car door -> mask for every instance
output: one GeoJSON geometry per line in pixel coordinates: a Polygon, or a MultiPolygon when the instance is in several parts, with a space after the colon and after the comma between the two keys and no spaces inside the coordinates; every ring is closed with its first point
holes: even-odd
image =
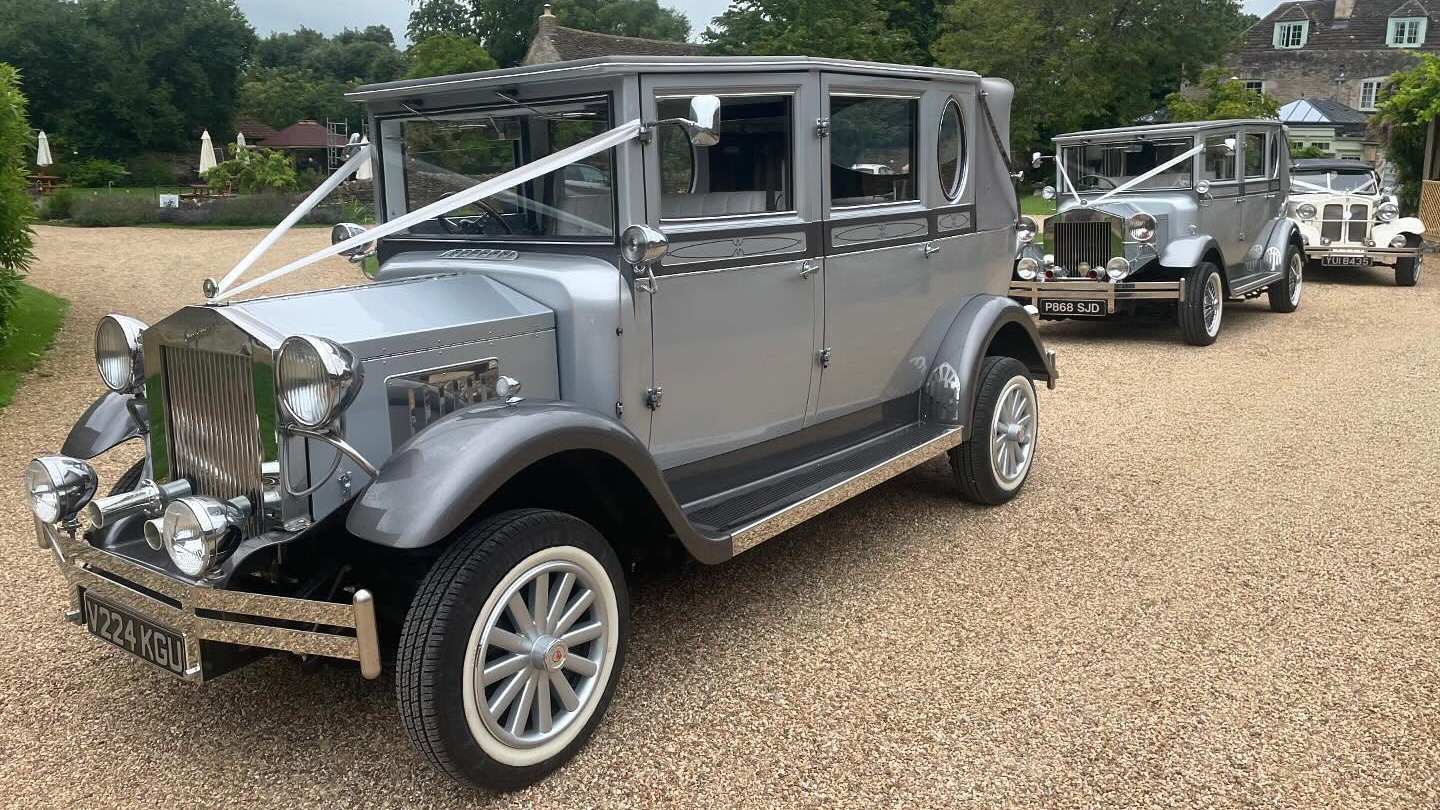
{"type": "Polygon", "coordinates": [[[1273,152],[1269,127],[1247,126],[1243,131],[1241,160],[1244,197],[1242,220],[1240,226],[1246,249],[1244,275],[1252,278],[1272,271],[1263,259],[1262,252],[1274,225],[1281,204],[1276,156],[1273,152]]]}
{"type": "Polygon", "coordinates": [[[1243,259],[1249,245],[1248,234],[1243,234],[1244,205],[1245,201],[1240,180],[1240,130],[1226,129],[1203,133],[1205,147],[1200,156],[1201,164],[1200,178],[1210,183],[1210,191],[1200,202],[1200,230],[1216,240],[1224,257],[1228,271],[1232,278],[1237,270],[1243,273],[1243,259]]]}
{"type": "Polygon", "coordinates": [[[926,104],[926,83],[823,74],[821,100],[826,136],[817,155],[823,181],[824,239],[824,292],[823,367],[816,418],[821,422],[868,408],[908,393],[906,385],[889,390],[911,357],[916,338],[934,309],[934,265],[948,258],[933,255],[944,248],[933,244],[929,213],[925,202],[932,165],[924,156],[934,154],[933,127],[920,127],[922,107],[928,120],[938,120],[938,95],[926,104]],[[921,149],[922,138],[931,148],[921,149]]]}
{"type": "Polygon", "coordinates": [[[706,94],[721,97],[720,141],[712,146],[693,146],[679,127],[659,126],[645,148],[647,219],[671,241],[667,255],[655,269],[656,291],[651,297],[653,368],[651,451],[664,470],[783,436],[804,427],[815,383],[820,297],[818,228],[813,165],[795,159],[814,138],[812,127],[799,128],[798,122],[816,120],[818,81],[808,74],[724,76],[725,85],[714,85],[716,78],[678,75],[647,76],[641,82],[645,121],[684,117],[692,96],[706,94]]]}

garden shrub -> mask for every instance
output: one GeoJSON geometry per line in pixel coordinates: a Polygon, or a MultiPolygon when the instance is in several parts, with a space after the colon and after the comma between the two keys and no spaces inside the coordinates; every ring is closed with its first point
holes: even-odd
{"type": "Polygon", "coordinates": [[[112,183],[119,184],[127,175],[124,165],[112,161],[98,158],[90,158],[76,164],[68,165],[62,170],[65,181],[72,186],[82,188],[102,188],[112,183]]]}
{"type": "Polygon", "coordinates": [[[298,178],[289,157],[281,152],[260,147],[248,147],[242,151],[232,148],[230,152],[236,156],[221,163],[204,174],[204,180],[214,188],[230,188],[239,193],[248,194],[264,192],[284,192],[295,191],[298,187],[298,178]]]}
{"type": "Polygon", "coordinates": [[[133,187],[149,187],[172,186],[179,182],[180,174],[176,167],[173,157],[165,154],[152,152],[144,154],[130,160],[127,165],[129,175],[126,179],[126,184],[133,187]]]}
{"type": "Polygon", "coordinates": [[[26,168],[29,162],[30,134],[25,99],[19,88],[19,75],[14,67],[0,62],[0,343],[9,333],[9,314],[21,292],[21,280],[33,259],[30,223],[34,215],[33,208],[25,189],[26,168]]]}
{"type": "Polygon", "coordinates": [[[48,221],[62,220],[69,219],[74,203],[81,196],[76,190],[67,188],[59,188],[41,200],[38,214],[39,218],[48,221]]]}
{"type": "MultiPolygon", "coordinates": [[[[71,224],[89,227],[111,227],[153,224],[267,227],[278,225],[305,197],[299,194],[258,194],[206,200],[198,204],[188,202],[177,208],[159,208],[155,198],[116,194],[89,195],[81,193],[70,202],[68,210],[71,224]]],[[[373,213],[367,206],[351,203],[323,203],[301,220],[301,224],[331,225],[344,221],[366,221],[373,218],[373,213]]]]}
{"type": "Polygon", "coordinates": [[[139,225],[159,221],[159,209],[156,201],[147,197],[139,197],[117,194],[79,196],[70,207],[70,220],[73,224],[88,227],[105,227],[139,225]]]}

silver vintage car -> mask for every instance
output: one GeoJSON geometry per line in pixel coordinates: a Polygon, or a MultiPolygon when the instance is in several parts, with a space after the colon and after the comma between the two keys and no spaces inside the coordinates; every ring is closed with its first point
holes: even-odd
{"type": "Polygon", "coordinates": [[[1038,381],[1054,386],[1058,373],[1029,313],[1007,296],[1019,217],[1005,151],[1012,86],[968,72],[816,58],[605,58],[364,87],[351,96],[369,107],[371,137],[338,174],[373,160],[379,224],[337,227],[333,247],[235,287],[251,258],[204,290],[207,299],[150,325],[116,314],[99,323],[96,352],[105,392],[74,428],[58,455],[35,459],[24,474],[40,543],[69,580],[69,619],[159,669],[189,681],[208,680],[272,651],[357,661],[367,679],[393,663],[400,714],[421,754],[454,778],[501,790],[532,783],[565,762],[601,721],[625,659],[629,629],[626,572],[647,559],[720,563],[926,460],[948,453],[958,495],[983,504],[1002,504],[1022,489],[1038,452],[1038,381]],[[371,270],[352,287],[269,297],[243,297],[260,282],[343,251],[371,270]],[[131,440],[145,443],[146,457],[102,495],[89,459],[131,440]]]}
{"type": "Polygon", "coordinates": [[[1424,224],[1418,217],[1401,217],[1399,206],[1391,189],[1383,187],[1375,169],[1361,161],[1343,160],[1296,160],[1291,170],[1292,186],[1288,202],[1290,215],[1297,221],[1310,261],[1324,267],[1368,267],[1379,264],[1392,266],[1397,286],[1416,286],[1423,268],[1423,246],[1424,224]]]}
{"type": "Polygon", "coordinates": [[[1269,305],[1277,312],[1293,312],[1300,303],[1306,252],[1299,230],[1286,213],[1290,165],[1285,127],[1274,120],[1232,120],[1122,128],[1068,134],[1055,138],[1058,188],[1046,188],[1047,197],[1059,197],[1058,213],[1046,221],[1043,247],[1036,243],[1037,225],[1028,220],[1023,223],[1011,296],[1037,307],[1041,318],[1096,318],[1152,312],[1175,317],[1184,339],[1194,345],[1210,345],[1219,336],[1225,302],[1268,294],[1269,305]]]}

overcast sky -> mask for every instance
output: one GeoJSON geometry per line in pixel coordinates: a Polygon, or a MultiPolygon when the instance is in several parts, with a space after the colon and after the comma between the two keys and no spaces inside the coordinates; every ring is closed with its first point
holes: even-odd
{"type": "MultiPolygon", "coordinates": [[[[381,24],[390,27],[398,40],[403,39],[408,17],[412,7],[409,0],[314,0],[298,3],[293,0],[238,0],[238,4],[261,36],[276,31],[290,31],[303,25],[330,35],[346,28],[363,28],[370,25],[381,24]]],[[[698,38],[710,19],[724,11],[730,0],[660,0],[661,5],[675,7],[687,14],[692,25],[692,38],[698,38]]],[[[1277,5],[1280,0],[1244,0],[1244,7],[1249,12],[1264,15],[1277,5]]]]}

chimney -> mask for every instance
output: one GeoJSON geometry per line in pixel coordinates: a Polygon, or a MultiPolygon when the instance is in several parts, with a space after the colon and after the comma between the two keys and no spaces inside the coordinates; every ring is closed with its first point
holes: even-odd
{"type": "Polygon", "coordinates": [[[1334,7],[1333,19],[1337,21],[1348,21],[1352,16],[1356,2],[1356,0],[1335,0],[1334,7]]]}

